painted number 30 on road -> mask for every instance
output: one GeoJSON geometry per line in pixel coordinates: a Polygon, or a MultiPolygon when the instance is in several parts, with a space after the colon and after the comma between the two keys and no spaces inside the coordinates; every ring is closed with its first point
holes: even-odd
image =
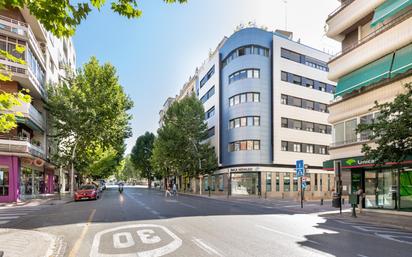
{"type": "Polygon", "coordinates": [[[129,225],[105,230],[97,233],[94,238],[90,254],[91,257],[127,256],[150,257],[159,257],[175,251],[182,245],[182,240],[164,226],[149,224],[138,224],[136,225],[129,225]]]}

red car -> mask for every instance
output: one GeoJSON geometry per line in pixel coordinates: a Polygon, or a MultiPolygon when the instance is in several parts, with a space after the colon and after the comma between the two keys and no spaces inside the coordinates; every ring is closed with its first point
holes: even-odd
{"type": "Polygon", "coordinates": [[[92,199],[96,200],[99,199],[100,196],[99,191],[95,185],[89,184],[85,184],[87,185],[81,185],[77,191],[75,192],[74,199],[75,201],[92,199]]]}

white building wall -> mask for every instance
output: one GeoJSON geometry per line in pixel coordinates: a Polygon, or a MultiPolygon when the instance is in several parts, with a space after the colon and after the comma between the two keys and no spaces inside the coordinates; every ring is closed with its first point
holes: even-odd
{"type": "Polygon", "coordinates": [[[294,165],[297,159],[303,159],[307,165],[321,167],[324,161],[329,159],[329,155],[325,155],[309,153],[298,153],[281,150],[281,141],[286,141],[329,146],[332,141],[332,135],[287,128],[281,127],[281,119],[282,117],[328,125],[330,125],[327,120],[329,114],[317,111],[281,104],[281,95],[283,94],[310,100],[317,102],[328,104],[333,98],[332,94],[282,81],[281,78],[281,71],[289,72],[298,75],[322,82],[335,85],[327,79],[327,72],[302,64],[281,57],[281,47],[326,62],[328,61],[329,55],[315,49],[275,35],[273,41],[273,141],[273,156],[274,164],[281,164],[294,165]]]}

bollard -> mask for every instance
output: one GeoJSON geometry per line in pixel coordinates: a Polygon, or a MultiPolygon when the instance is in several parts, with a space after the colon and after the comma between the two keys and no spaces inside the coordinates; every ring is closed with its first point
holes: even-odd
{"type": "Polygon", "coordinates": [[[323,205],[324,201],[324,199],[322,197],[321,200],[320,205],[323,205]]]}
{"type": "Polygon", "coordinates": [[[345,200],[346,199],[342,198],[342,205],[345,205],[345,200]]]}

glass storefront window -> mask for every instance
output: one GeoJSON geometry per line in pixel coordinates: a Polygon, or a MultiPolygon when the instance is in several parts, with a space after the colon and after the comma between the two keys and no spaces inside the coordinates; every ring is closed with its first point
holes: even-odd
{"type": "Polygon", "coordinates": [[[9,172],[8,168],[0,168],[0,196],[8,196],[9,194],[9,172]]]}
{"type": "Polygon", "coordinates": [[[298,191],[298,177],[294,176],[293,179],[293,191],[298,191]]]}
{"type": "Polygon", "coordinates": [[[397,179],[397,169],[384,169],[382,170],[377,170],[365,171],[365,207],[373,208],[377,208],[394,209],[396,205],[397,179]]]}
{"type": "Polygon", "coordinates": [[[406,169],[400,172],[400,208],[403,209],[412,209],[412,169],[406,169]]]}
{"type": "Polygon", "coordinates": [[[224,191],[224,176],[223,175],[219,175],[219,191],[224,191]]]}
{"type": "Polygon", "coordinates": [[[279,173],[276,173],[276,191],[279,192],[280,190],[280,180],[279,173]]]}
{"type": "Polygon", "coordinates": [[[257,189],[259,181],[258,177],[260,173],[232,173],[231,176],[231,186],[232,194],[235,195],[257,195],[257,189]]]}
{"type": "Polygon", "coordinates": [[[214,191],[215,191],[216,178],[217,177],[213,176],[211,178],[211,190],[214,191]]]}
{"type": "Polygon", "coordinates": [[[357,120],[355,119],[351,119],[353,120],[346,121],[345,124],[345,142],[347,143],[356,142],[357,140],[356,128],[357,126],[357,120]]]}
{"type": "Polygon", "coordinates": [[[272,190],[272,175],[271,173],[267,173],[266,176],[266,192],[271,192],[272,190]]]}
{"type": "Polygon", "coordinates": [[[285,173],[283,178],[284,184],[284,192],[289,192],[290,190],[290,177],[289,173],[285,173]]]}

